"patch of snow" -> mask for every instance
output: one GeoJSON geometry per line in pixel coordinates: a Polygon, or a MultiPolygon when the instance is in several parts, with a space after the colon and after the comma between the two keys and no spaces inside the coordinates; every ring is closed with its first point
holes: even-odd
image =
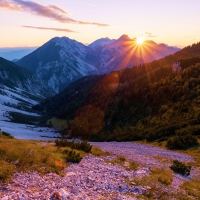
{"type": "Polygon", "coordinates": [[[27,115],[34,116],[41,116],[38,114],[33,112],[29,112],[15,108],[0,104],[0,120],[9,120],[9,118],[4,119],[6,118],[3,117],[2,119],[2,116],[9,112],[15,112],[27,115]]]}
{"type": "Polygon", "coordinates": [[[57,94],[59,91],[59,81],[55,74],[53,74],[48,81],[48,85],[52,88],[53,88],[53,89],[57,94]]]}
{"type": "Polygon", "coordinates": [[[15,137],[15,138],[24,139],[45,140],[53,140],[56,138],[48,138],[51,137],[57,137],[59,133],[56,133],[56,130],[52,128],[40,127],[36,127],[32,125],[28,125],[15,123],[10,122],[10,119],[9,112],[15,112],[27,115],[36,116],[36,117],[40,116],[39,114],[31,112],[29,112],[15,108],[11,107],[10,106],[17,106],[17,105],[26,101],[30,106],[37,103],[37,101],[29,99],[27,95],[27,97],[25,97],[24,91],[18,88],[14,89],[9,88],[4,86],[3,88],[1,85],[0,104],[0,126],[1,130],[9,133],[15,137]],[[5,103],[10,104],[11,105],[6,107],[5,103]],[[13,98],[18,98],[16,99],[13,98]],[[46,136],[44,137],[41,136],[46,136]]]}
{"type": "Polygon", "coordinates": [[[21,124],[15,123],[10,122],[0,121],[0,126],[1,130],[9,133],[15,137],[15,138],[20,139],[40,140],[55,140],[55,137],[58,137],[59,135],[56,131],[55,129],[51,128],[41,127],[37,127],[30,125],[21,124]],[[41,137],[44,136],[46,137],[41,137]]]}

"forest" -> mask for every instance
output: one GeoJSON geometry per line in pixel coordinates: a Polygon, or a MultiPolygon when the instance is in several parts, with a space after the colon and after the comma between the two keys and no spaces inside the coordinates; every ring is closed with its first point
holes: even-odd
{"type": "Polygon", "coordinates": [[[200,137],[200,42],[187,47],[174,54],[153,62],[118,71],[115,71],[109,74],[98,76],[91,76],[85,77],[71,84],[59,94],[44,101],[32,108],[42,112],[50,117],[54,116],[68,120],[71,137],[79,137],[85,139],[96,141],[124,141],[143,140],[152,141],[156,140],[161,141],[167,141],[168,148],[173,149],[184,149],[194,145],[199,144],[197,138],[200,137]],[[182,70],[176,72],[172,72],[172,67],[173,63],[179,61],[182,70]]]}

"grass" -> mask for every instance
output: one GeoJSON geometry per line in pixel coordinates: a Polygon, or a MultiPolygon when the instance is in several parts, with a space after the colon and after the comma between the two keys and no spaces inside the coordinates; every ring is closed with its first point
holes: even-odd
{"type": "Polygon", "coordinates": [[[132,161],[128,160],[125,156],[122,155],[118,155],[117,157],[112,160],[108,160],[107,162],[114,164],[118,164],[123,167],[127,169],[125,170],[136,170],[140,165],[139,163],[132,161]]]}
{"type": "MultiPolygon", "coordinates": [[[[173,197],[176,199],[181,200],[200,199],[200,180],[199,178],[195,178],[197,179],[185,181],[181,187],[181,189],[185,190],[186,194],[184,197],[182,197],[174,195],[173,197]]],[[[193,162],[188,162],[187,165],[189,165],[193,167],[200,167],[200,145],[199,145],[193,147],[186,149],[188,150],[175,150],[173,151],[178,152],[193,157],[195,161],[193,162]]],[[[152,146],[159,147],[165,149],[166,149],[166,141],[160,142],[155,141],[153,142],[149,142],[143,141],[138,143],[146,144],[152,146]]],[[[168,162],[170,162],[171,163],[170,159],[168,160],[159,156],[157,156],[153,158],[155,158],[164,162],[162,163],[164,164],[168,162]]],[[[199,177],[200,177],[200,173],[199,173],[195,175],[199,177]]],[[[200,139],[198,139],[199,144],[200,144],[200,139]]],[[[163,182],[163,180],[159,180],[162,182],[163,182]]]]}
{"type": "Polygon", "coordinates": [[[162,168],[159,168],[153,167],[150,174],[148,175],[150,176],[147,176],[143,177],[142,182],[144,182],[144,184],[151,185],[152,182],[157,183],[155,182],[160,182],[160,183],[165,185],[168,186],[172,183],[173,178],[173,174],[171,170],[162,168]]]}
{"type": "Polygon", "coordinates": [[[14,165],[12,165],[3,160],[0,160],[0,181],[4,182],[12,177],[13,173],[14,173],[15,169],[14,165]]]}
{"type": "MultiPolygon", "coordinates": [[[[43,174],[43,173],[54,172],[60,174],[62,174],[62,170],[68,165],[64,162],[64,156],[61,151],[62,150],[58,149],[52,145],[42,146],[36,142],[32,141],[26,141],[18,140],[14,139],[0,138],[0,161],[4,163],[4,165],[1,165],[1,171],[3,171],[9,167],[12,169],[13,167],[18,171],[36,171],[43,174]],[[61,165],[57,165],[58,162],[63,162],[62,167],[61,165]]],[[[10,173],[4,177],[1,176],[1,180],[5,181],[9,176],[10,178],[13,172],[14,171],[10,170],[10,173]]]]}
{"type": "MultiPolygon", "coordinates": [[[[62,152],[65,150],[71,150],[71,148],[66,148],[59,147],[59,148],[55,146],[55,143],[45,142],[31,141],[12,139],[7,137],[3,135],[0,135],[0,181],[4,182],[12,177],[14,171],[22,172],[27,172],[36,171],[41,174],[53,172],[63,176],[64,172],[64,168],[68,166],[68,164],[66,161],[67,155],[62,152]]],[[[76,153],[80,153],[81,157],[88,155],[86,153],[81,151],[75,150],[76,153]]]]}
{"type": "Polygon", "coordinates": [[[107,161],[113,164],[118,164],[122,166],[123,167],[125,163],[126,159],[126,157],[121,155],[118,155],[115,159],[107,161]]]}
{"type": "Polygon", "coordinates": [[[185,190],[189,196],[195,197],[196,199],[200,199],[200,179],[195,179],[191,181],[185,181],[181,187],[181,188],[185,190]]]}
{"type": "MultiPolygon", "coordinates": [[[[6,135],[1,134],[0,137],[0,182],[5,182],[10,179],[13,175],[15,171],[22,172],[27,172],[36,171],[41,174],[44,174],[52,172],[60,175],[64,175],[64,169],[69,165],[67,162],[68,158],[68,154],[63,152],[70,152],[72,149],[69,147],[59,147],[55,146],[55,142],[49,141],[51,142],[45,141],[36,141],[20,140],[12,138],[6,135]]],[[[110,153],[102,151],[100,147],[92,146],[91,153],[96,156],[106,156],[110,155],[110,153]]],[[[79,150],[73,150],[74,155],[80,155],[81,158],[89,154],[79,150]]]]}
{"type": "Polygon", "coordinates": [[[137,170],[139,168],[140,164],[136,162],[132,161],[130,161],[130,164],[129,169],[132,170],[137,170]]]}
{"type": "Polygon", "coordinates": [[[165,200],[166,199],[172,199],[170,198],[169,198],[169,194],[165,193],[163,188],[165,188],[171,185],[173,179],[173,175],[172,171],[167,169],[161,168],[156,168],[154,167],[149,174],[149,175],[142,178],[135,178],[132,180],[130,180],[126,179],[126,182],[131,185],[133,181],[135,184],[135,186],[141,186],[139,185],[147,186],[149,187],[148,191],[142,195],[141,194],[141,199],[156,199],[155,197],[155,194],[158,198],[157,199],[161,199],[165,200]]]}
{"type": "Polygon", "coordinates": [[[92,155],[99,157],[107,156],[112,155],[108,152],[102,151],[102,149],[101,148],[96,146],[92,146],[92,147],[91,151],[92,155]]]}
{"type": "Polygon", "coordinates": [[[50,118],[52,119],[48,120],[47,124],[52,123],[52,126],[56,128],[58,128],[62,130],[63,130],[68,128],[68,124],[67,120],[55,118],[50,118]]]}

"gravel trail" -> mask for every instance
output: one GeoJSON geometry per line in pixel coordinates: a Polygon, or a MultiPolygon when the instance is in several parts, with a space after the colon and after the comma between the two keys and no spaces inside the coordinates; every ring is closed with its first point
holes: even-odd
{"type": "Polygon", "coordinates": [[[167,157],[174,160],[178,160],[182,162],[193,162],[194,160],[193,158],[187,155],[179,153],[169,150],[162,149],[157,147],[148,146],[148,145],[130,142],[91,142],[92,145],[97,146],[101,148],[105,151],[111,152],[117,155],[123,155],[130,159],[131,160],[138,162],[146,166],[153,166],[162,167],[165,166],[153,157],[157,156],[160,156],[167,157]]]}

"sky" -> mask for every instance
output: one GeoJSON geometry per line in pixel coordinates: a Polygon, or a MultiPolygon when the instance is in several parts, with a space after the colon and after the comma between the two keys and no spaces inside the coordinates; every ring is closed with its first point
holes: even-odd
{"type": "Polygon", "coordinates": [[[171,46],[175,46],[184,47],[200,41],[200,0],[112,0],[36,0],[0,0],[0,47],[13,47],[36,46],[40,46],[52,38],[57,36],[60,37],[65,36],[83,43],[88,44],[100,38],[108,37],[115,40],[125,33],[131,38],[143,36],[147,39],[152,40],[158,43],[165,43],[171,46]]]}

